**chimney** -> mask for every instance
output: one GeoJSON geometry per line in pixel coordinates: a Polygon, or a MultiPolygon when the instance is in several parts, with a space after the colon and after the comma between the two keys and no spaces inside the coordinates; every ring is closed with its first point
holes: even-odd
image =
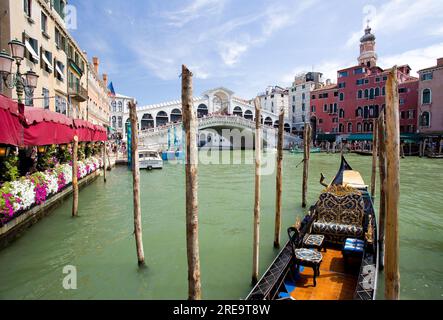
{"type": "Polygon", "coordinates": [[[331,79],[326,79],[326,85],[331,85],[331,79]]]}
{"type": "Polygon", "coordinates": [[[103,74],[103,81],[106,88],[108,85],[108,75],[107,74],[103,74]]]}
{"type": "Polygon", "coordinates": [[[94,70],[97,76],[98,74],[99,76],[99,58],[97,57],[93,57],[92,60],[93,60],[94,70]]]}
{"type": "Polygon", "coordinates": [[[437,66],[443,66],[443,56],[442,58],[438,58],[437,61],[437,66]]]}

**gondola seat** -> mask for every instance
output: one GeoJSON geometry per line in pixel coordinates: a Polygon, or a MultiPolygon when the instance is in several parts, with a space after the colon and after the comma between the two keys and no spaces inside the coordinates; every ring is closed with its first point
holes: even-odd
{"type": "Polygon", "coordinates": [[[325,235],[325,241],[338,244],[343,245],[345,239],[350,237],[360,239],[364,238],[364,230],[363,226],[364,218],[364,201],[362,195],[358,190],[347,188],[345,193],[335,194],[337,193],[326,191],[321,194],[315,209],[317,217],[312,226],[312,233],[325,235]]]}

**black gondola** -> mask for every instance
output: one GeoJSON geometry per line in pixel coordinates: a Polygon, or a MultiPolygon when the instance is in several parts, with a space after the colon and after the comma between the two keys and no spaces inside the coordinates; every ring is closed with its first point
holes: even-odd
{"type": "MultiPolygon", "coordinates": [[[[329,196],[328,192],[323,192],[316,204],[310,208],[309,213],[304,219],[298,231],[293,228],[288,228],[291,238],[280,252],[259,281],[245,299],[248,300],[374,300],[376,295],[378,268],[378,245],[376,221],[372,200],[367,188],[358,172],[353,169],[342,156],[340,169],[328,188],[334,186],[347,186],[351,190],[355,190],[352,195],[342,195],[341,197],[355,197],[359,207],[355,207],[362,215],[361,230],[355,231],[358,236],[348,236],[342,234],[336,238],[330,234],[319,232],[319,228],[326,224],[319,223],[322,212],[325,197],[329,196]],[[310,235],[324,237],[324,243],[317,247],[308,245],[310,235]],[[317,258],[321,257],[320,261],[304,263],[300,259],[300,251],[317,258]],[[351,246],[356,251],[348,251],[351,246]]],[[[354,214],[354,207],[347,204],[351,209],[340,217],[346,221],[354,214]]],[[[334,233],[337,229],[332,220],[328,226],[334,225],[334,233]]]]}

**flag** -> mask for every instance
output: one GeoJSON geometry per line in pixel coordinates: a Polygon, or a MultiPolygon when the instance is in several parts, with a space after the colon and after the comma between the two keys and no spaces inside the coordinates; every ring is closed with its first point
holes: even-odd
{"type": "Polygon", "coordinates": [[[109,95],[114,97],[116,95],[115,92],[113,85],[113,84],[111,81],[108,86],[109,94],[109,95]]]}

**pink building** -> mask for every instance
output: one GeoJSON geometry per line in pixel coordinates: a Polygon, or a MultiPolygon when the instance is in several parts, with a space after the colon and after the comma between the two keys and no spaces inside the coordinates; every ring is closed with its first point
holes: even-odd
{"type": "Polygon", "coordinates": [[[443,135],[443,58],[438,58],[436,66],[430,67],[419,71],[420,80],[419,81],[419,95],[418,100],[420,117],[419,118],[418,127],[420,132],[424,135],[435,135],[439,136],[443,135]]]}

